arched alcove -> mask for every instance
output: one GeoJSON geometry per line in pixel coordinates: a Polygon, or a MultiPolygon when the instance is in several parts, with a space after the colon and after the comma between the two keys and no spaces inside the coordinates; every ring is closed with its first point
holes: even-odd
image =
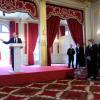
{"type": "MultiPolygon", "coordinates": [[[[3,14],[6,14],[3,16],[7,16],[5,15],[17,12],[28,13],[31,17],[33,21],[36,20],[38,20],[38,11],[39,13],[38,9],[39,11],[38,7],[39,7],[38,1],[34,0],[0,0],[0,11],[3,11],[3,14]]],[[[30,47],[26,47],[31,44],[28,44],[31,42],[27,41],[31,39],[27,39],[27,37],[30,38],[28,36],[30,35],[28,34],[29,32],[27,28],[29,24],[24,23],[24,26],[23,27],[27,29],[23,31],[27,31],[28,32],[24,32],[24,39],[25,47],[24,54],[29,56],[28,57],[29,60],[30,56],[27,54],[30,54],[28,53],[33,51],[30,51],[32,49],[31,47],[30,50],[27,49],[30,47]],[[26,52],[27,50],[28,52],[26,52]]],[[[12,33],[17,30],[18,31],[17,27],[18,29],[18,23],[20,22],[16,22],[12,19],[11,21],[10,19],[10,24],[8,24],[14,27],[14,29],[10,31],[10,36],[11,34],[12,33]]],[[[27,57],[25,55],[24,59],[26,57],[27,60],[27,57]]],[[[25,59],[26,63],[27,61],[25,59]]],[[[24,17],[26,16],[21,16],[24,17]]],[[[21,33],[20,31],[19,33],[21,33]]],[[[21,38],[23,38],[22,36],[21,38]]],[[[37,25],[36,26],[37,28],[37,25]]]]}
{"type": "Polygon", "coordinates": [[[0,10],[7,13],[18,12],[23,12],[27,13],[32,17],[35,19],[39,18],[38,17],[37,5],[36,2],[35,2],[31,0],[0,0],[0,10]]]}

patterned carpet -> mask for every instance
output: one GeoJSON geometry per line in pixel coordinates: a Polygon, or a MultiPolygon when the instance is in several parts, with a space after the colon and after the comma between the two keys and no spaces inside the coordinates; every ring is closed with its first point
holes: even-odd
{"type": "MultiPolygon", "coordinates": [[[[1,85],[0,90],[0,100],[100,100],[100,81],[95,81],[87,80],[85,79],[86,75],[85,69],[83,67],[79,73],[79,70],[76,70],[77,75],[76,73],[75,78],[75,79],[56,80],[49,82],[35,83],[19,85],[10,86],[2,87],[1,85]]],[[[99,80],[99,77],[98,78],[99,80]]]]}

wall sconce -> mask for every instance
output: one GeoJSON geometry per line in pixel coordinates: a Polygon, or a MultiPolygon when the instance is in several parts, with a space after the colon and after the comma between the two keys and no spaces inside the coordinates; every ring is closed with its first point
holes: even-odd
{"type": "Polygon", "coordinates": [[[100,35],[100,29],[98,30],[97,31],[97,36],[100,35]]]}

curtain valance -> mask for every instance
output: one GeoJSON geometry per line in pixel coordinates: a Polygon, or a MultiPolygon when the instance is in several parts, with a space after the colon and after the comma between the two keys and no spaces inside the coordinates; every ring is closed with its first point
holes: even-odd
{"type": "Polygon", "coordinates": [[[0,10],[1,10],[7,13],[20,12],[24,12],[29,14],[29,16],[30,14],[32,18],[33,17],[35,19],[39,18],[38,17],[37,7],[35,3],[33,1],[32,3],[24,0],[0,0],[0,10]]]}
{"type": "Polygon", "coordinates": [[[83,22],[83,11],[81,10],[71,8],[59,6],[55,5],[47,4],[47,19],[48,19],[52,16],[59,16],[59,17],[64,19],[68,19],[72,18],[77,20],[78,22],[82,24],[83,22]]]}

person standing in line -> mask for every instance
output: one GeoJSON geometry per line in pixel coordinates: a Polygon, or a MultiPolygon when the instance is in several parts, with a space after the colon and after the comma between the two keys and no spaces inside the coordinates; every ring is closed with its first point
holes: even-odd
{"type": "Polygon", "coordinates": [[[79,65],[80,68],[80,47],[78,43],[77,44],[75,49],[76,53],[76,69],[79,65]]]}
{"type": "Polygon", "coordinates": [[[98,47],[94,40],[92,40],[93,48],[93,63],[92,61],[93,67],[93,80],[97,80],[96,79],[98,72],[97,60],[98,52],[98,47]]]}
{"type": "Polygon", "coordinates": [[[75,51],[73,47],[72,48],[72,44],[70,44],[70,48],[67,50],[68,60],[68,66],[70,69],[71,62],[72,64],[73,69],[74,67],[74,57],[75,51]]]}
{"type": "MultiPolygon", "coordinates": [[[[13,35],[13,37],[8,40],[10,41],[5,41],[1,39],[0,39],[4,44],[17,43],[22,43],[21,37],[20,39],[17,34],[14,32],[13,35]]],[[[12,68],[14,72],[14,48],[13,47],[9,48],[11,49],[11,56],[12,68]]]]}
{"type": "Polygon", "coordinates": [[[85,57],[84,52],[84,48],[81,44],[80,49],[80,67],[84,67],[85,65],[85,57]]]}
{"type": "Polygon", "coordinates": [[[81,68],[79,67],[84,66],[84,50],[83,46],[80,46],[78,42],[75,49],[76,53],[76,68],[78,67],[81,68]]]}
{"type": "Polygon", "coordinates": [[[95,80],[97,76],[97,45],[93,42],[92,38],[91,40],[88,40],[88,46],[86,47],[85,54],[86,58],[87,70],[87,77],[88,79],[92,79],[95,80]]]}
{"type": "Polygon", "coordinates": [[[100,42],[98,45],[98,54],[97,59],[98,69],[100,69],[100,42]]]}

